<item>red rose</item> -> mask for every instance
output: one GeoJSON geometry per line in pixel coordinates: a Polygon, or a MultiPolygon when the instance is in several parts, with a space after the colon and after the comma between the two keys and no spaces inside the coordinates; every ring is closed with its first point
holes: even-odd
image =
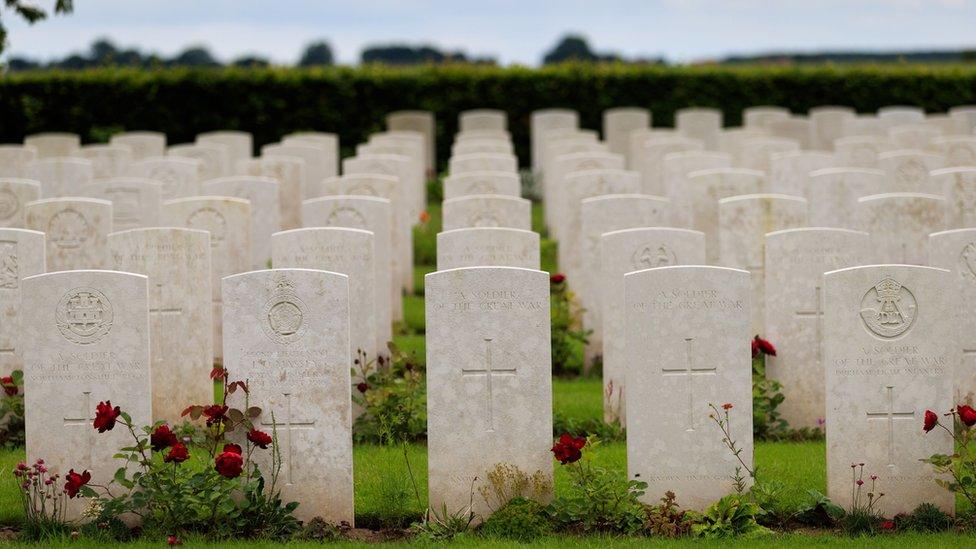
{"type": "Polygon", "coordinates": [[[150,438],[153,451],[158,452],[173,445],[179,443],[175,433],[173,433],[168,425],[164,424],[156,428],[156,430],[152,433],[150,438]]]}
{"type": "Polygon", "coordinates": [[[976,411],[971,407],[967,405],[958,405],[957,410],[960,419],[968,428],[976,424],[976,411]]]}
{"type": "Polygon", "coordinates": [[[586,443],[586,439],[582,437],[574,437],[567,433],[563,433],[555,445],[551,449],[554,455],[555,459],[559,460],[563,465],[578,461],[582,456],[582,449],[586,443]]]}
{"type": "Polygon", "coordinates": [[[93,426],[100,434],[113,429],[120,414],[120,408],[117,406],[113,408],[110,401],[99,402],[96,408],[96,416],[93,422],[93,426]]]}
{"type": "Polygon", "coordinates": [[[923,432],[930,432],[938,423],[938,415],[930,410],[926,410],[924,415],[924,419],[923,432]]]}
{"type": "Polygon", "coordinates": [[[0,386],[2,386],[7,396],[14,396],[18,394],[18,388],[15,383],[12,376],[4,376],[0,378],[0,386]]]}
{"type": "Polygon", "coordinates": [[[727,411],[732,409],[733,408],[733,404],[729,403],[726,403],[722,405],[722,408],[727,411]]]}
{"type": "Polygon", "coordinates": [[[254,444],[262,449],[266,449],[273,441],[272,437],[266,433],[252,428],[247,435],[247,439],[254,444]]]}
{"type": "Polygon", "coordinates": [[[0,377],[0,384],[6,385],[15,383],[13,381],[13,380],[12,376],[2,376],[4,377],[0,377]]]}
{"type": "Polygon", "coordinates": [[[215,469],[221,475],[227,478],[236,478],[243,472],[243,458],[239,452],[227,451],[227,446],[225,446],[225,451],[216,456],[215,461],[215,469]]]}
{"type": "Polygon", "coordinates": [[[185,461],[190,457],[187,449],[183,443],[175,442],[168,453],[164,458],[164,462],[168,463],[171,462],[181,463],[185,461]]]}
{"type": "Polygon", "coordinates": [[[227,419],[225,415],[228,409],[228,406],[216,405],[217,404],[208,406],[203,409],[202,414],[207,417],[206,424],[208,427],[219,423],[226,422],[227,419]]]}
{"type": "Polygon", "coordinates": [[[880,525],[883,530],[887,530],[890,531],[895,529],[895,525],[894,521],[888,520],[883,520],[880,525]]]}
{"type": "Polygon", "coordinates": [[[757,335],[756,335],[752,341],[752,357],[755,358],[762,354],[772,356],[776,356],[776,350],[773,344],[757,335]]]}
{"type": "Polygon", "coordinates": [[[170,546],[178,546],[182,545],[182,540],[178,537],[174,535],[169,535],[167,538],[167,544],[170,546]]]}
{"type": "Polygon", "coordinates": [[[364,382],[361,382],[356,385],[357,390],[361,393],[365,393],[369,388],[368,384],[364,382]]]}
{"type": "Polygon", "coordinates": [[[211,380],[221,380],[225,379],[226,375],[226,370],[219,366],[212,368],[210,375],[211,380]]]}
{"type": "Polygon", "coordinates": [[[66,481],[64,488],[64,492],[71,498],[75,498],[78,494],[80,489],[90,481],[91,477],[90,472],[86,470],[80,474],[71,469],[65,477],[66,481]]]}
{"type": "Polygon", "coordinates": [[[566,277],[562,274],[561,273],[557,273],[552,275],[551,274],[550,281],[552,284],[560,284],[564,282],[566,277]]]}

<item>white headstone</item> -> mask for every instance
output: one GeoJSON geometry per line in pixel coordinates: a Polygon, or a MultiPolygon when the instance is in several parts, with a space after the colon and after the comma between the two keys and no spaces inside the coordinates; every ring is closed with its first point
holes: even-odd
{"type": "Polygon", "coordinates": [[[86,198],[57,198],[39,200],[25,204],[25,228],[46,233],[47,266],[48,272],[82,269],[104,269],[108,264],[107,236],[112,230],[112,203],[105,200],[86,198]]]}
{"type": "Polygon", "coordinates": [[[278,193],[279,217],[282,228],[286,230],[301,227],[301,204],[302,198],[305,194],[305,166],[303,160],[297,157],[271,156],[245,160],[239,163],[237,167],[237,172],[243,175],[273,178],[278,184],[278,193]]]}
{"type": "Polygon", "coordinates": [[[929,172],[944,167],[944,159],[941,155],[914,150],[896,150],[878,154],[878,167],[884,171],[887,176],[881,192],[908,192],[937,194],[941,192],[941,188],[937,188],[930,179],[929,172]]]}
{"type": "Polygon", "coordinates": [[[113,230],[118,231],[142,227],[158,226],[160,222],[161,200],[161,185],[156,181],[142,178],[128,176],[95,181],[82,185],[79,195],[106,200],[112,202],[113,230]]]}
{"type": "Polygon", "coordinates": [[[692,211],[691,194],[687,187],[689,174],[696,171],[721,168],[731,168],[732,164],[731,156],[726,153],[707,151],[690,151],[686,152],[670,153],[664,156],[662,161],[664,184],[670,193],[668,197],[672,201],[673,208],[671,225],[677,227],[690,227],[692,211]]]}
{"type": "Polygon", "coordinates": [[[778,355],[766,357],[766,378],[778,380],[785,398],[779,409],[791,428],[823,428],[826,415],[825,408],[823,351],[823,272],[865,264],[870,258],[868,233],[844,229],[802,228],[767,233],[765,240],[765,326],[762,335],[775,345],[778,355]]]}
{"type": "Polygon", "coordinates": [[[200,175],[201,169],[201,162],[195,159],[175,157],[150,157],[130,164],[129,175],[146,178],[158,181],[162,184],[162,196],[164,200],[169,199],[197,196],[201,193],[200,175]]]}
{"type": "Polygon", "coordinates": [[[666,155],[672,153],[704,150],[704,144],[700,141],[693,139],[678,136],[663,138],[653,138],[645,141],[639,156],[635,159],[635,168],[641,175],[643,193],[669,197],[669,190],[665,185],[665,180],[663,166],[663,160],[666,155]]]}
{"type": "Polygon", "coordinates": [[[131,131],[112,135],[109,140],[110,144],[128,147],[132,153],[132,160],[135,161],[150,157],[160,157],[165,155],[167,139],[164,133],[152,131],[131,131]]]}
{"type": "Polygon", "coordinates": [[[195,141],[200,144],[215,144],[227,146],[230,151],[232,166],[242,160],[246,160],[251,158],[253,154],[253,137],[249,132],[234,130],[221,130],[198,134],[195,141]]]}
{"type": "Polygon", "coordinates": [[[481,517],[487,517],[492,510],[476,490],[488,482],[487,473],[502,463],[517,467],[528,476],[538,473],[551,480],[552,401],[551,374],[549,276],[543,271],[502,267],[476,267],[435,272],[425,276],[428,432],[428,482],[430,507],[454,513],[468,509],[481,517]]]}
{"type": "Polygon", "coordinates": [[[303,223],[305,227],[331,227],[361,229],[373,233],[375,264],[374,283],[376,347],[380,351],[393,339],[392,326],[392,305],[394,301],[393,295],[401,293],[399,285],[394,283],[394,276],[396,265],[392,254],[393,218],[392,205],[388,199],[377,197],[338,195],[307,200],[303,202],[303,223]]]}
{"type": "Polygon", "coordinates": [[[77,196],[83,186],[93,180],[93,165],[91,161],[83,158],[53,157],[47,157],[34,162],[28,168],[28,178],[41,182],[41,195],[46,198],[59,198],[67,196],[77,196]]]}
{"type": "Polygon", "coordinates": [[[471,195],[462,197],[445,200],[442,207],[443,219],[443,230],[474,227],[504,227],[531,230],[531,201],[522,198],[499,195],[471,195]]]}
{"type": "Polygon", "coordinates": [[[472,109],[460,113],[458,119],[459,132],[486,130],[507,130],[507,115],[503,110],[489,109],[472,109]]]}
{"type": "Polygon", "coordinates": [[[361,350],[370,360],[376,357],[378,352],[385,354],[385,344],[382,349],[377,349],[375,302],[375,267],[374,236],[372,232],[359,229],[328,227],[316,227],[279,232],[272,236],[273,264],[276,269],[285,268],[319,269],[347,275],[349,279],[350,325],[350,348],[353,357],[361,350]]]}
{"type": "Polygon", "coordinates": [[[20,348],[22,335],[21,322],[21,282],[23,278],[44,273],[46,260],[45,253],[45,233],[31,230],[12,228],[2,228],[0,232],[0,316],[3,320],[0,324],[0,375],[7,376],[15,370],[23,370],[23,356],[20,348]]]}
{"type": "Polygon", "coordinates": [[[80,151],[80,156],[92,162],[94,179],[106,179],[125,175],[128,171],[128,167],[133,160],[132,150],[128,147],[123,145],[113,145],[96,144],[83,146],[80,151]]]}
{"type": "Polygon", "coordinates": [[[214,360],[211,261],[209,234],[204,231],[167,227],[152,227],[111,233],[108,238],[112,269],[148,276],[148,305],[151,349],[152,407],[154,420],[166,420],[173,426],[182,423],[181,413],[188,404],[213,402],[213,383],[209,376],[214,360]]]}
{"type": "MultiPolygon", "coordinates": [[[[43,458],[50,473],[64,476],[73,468],[77,473],[91,471],[91,484],[108,485],[121,463],[113,457],[121,448],[132,444],[131,434],[123,427],[118,426],[101,434],[93,428],[96,406],[101,402],[110,403],[129,415],[136,426],[152,425],[147,280],[143,275],[110,271],[73,271],[46,274],[25,278],[22,282],[23,309],[21,339],[25,376],[26,454],[29,463],[43,458]]],[[[85,497],[70,501],[66,514],[68,520],[79,519],[87,504],[85,497]]]]}
{"type": "Polygon", "coordinates": [[[953,369],[959,361],[956,316],[946,313],[958,308],[957,293],[948,272],[940,269],[900,265],[879,265],[844,269],[824,274],[824,353],[826,373],[827,469],[827,496],[844,509],[852,508],[853,477],[860,469],[855,464],[864,463],[863,475],[878,475],[875,487],[865,478],[861,502],[869,489],[887,494],[874,507],[883,517],[913,511],[920,503],[931,503],[950,513],[954,511],[954,494],[938,485],[931,465],[919,461],[934,454],[951,454],[954,448],[950,435],[941,429],[922,433],[925,409],[942,413],[953,407],[952,395],[953,369]]]}
{"type": "Polygon", "coordinates": [[[853,108],[842,106],[820,106],[809,109],[808,114],[812,127],[812,140],[811,147],[820,150],[833,150],[835,140],[843,136],[845,122],[854,118],[856,114],[853,108]]]}
{"type": "Polygon", "coordinates": [[[488,267],[514,267],[539,270],[540,264],[540,236],[532,231],[518,229],[491,227],[448,230],[437,234],[437,270],[441,271],[458,268],[483,266],[488,267]]]}
{"type": "Polygon", "coordinates": [[[806,185],[806,195],[809,206],[809,215],[808,222],[811,227],[826,227],[856,229],[863,227],[863,221],[858,217],[857,208],[858,198],[878,193],[884,182],[885,175],[883,171],[870,168],[827,168],[810,172],[806,185]]]}
{"type": "Polygon", "coordinates": [[[769,173],[771,172],[771,159],[773,154],[800,150],[800,144],[795,140],[777,137],[756,137],[743,140],[739,148],[739,165],[744,168],[759,170],[769,173]]]}
{"type": "Polygon", "coordinates": [[[231,148],[227,145],[215,143],[197,143],[195,144],[185,144],[170,146],[167,150],[167,156],[183,158],[196,159],[201,161],[199,175],[200,180],[206,180],[231,175],[233,165],[231,148]]]}
{"type": "Polygon", "coordinates": [[[706,244],[707,260],[709,264],[717,264],[720,256],[719,233],[719,200],[733,196],[750,195],[760,193],[765,184],[765,174],[760,171],[735,168],[721,168],[696,171],[688,174],[685,193],[690,206],[688,217],[691,228],[703,232],[706,236],[706,244]]]}
{"type": "Polygon", "coordinates": [[[805,150],[771,154],[770,169],[767,192],[805,196],[807,183],[810,172],[831,167],[835,164],[833,154],[821,151],[805,150]]]}
{"type": "Polygon", "coordinates": [[[517,159],[514,155],[498,154],[490,154],[482,153],[452,157],[449,162],[449,173],[452,175],[458,175],[463,173],[491,171],[492,172],[503,172],[516,173],[518,169],[517,163],[517,159]]]}
{"type": "Polygon", "coordinates": [[[11,228],[23,228],[25,221],[25,205],[29,202],[39,200],[41,189],[40,183],[34,180],[5,177],[1,177],[0,182],[0,227],[11,228]]]}
{"type": "Polygon", "coordinates": [[[532,112],[530,118],[531,149],[532,169],[537,175],[542,170],[542,157],[545,133],[554,130],[579,128],[579,112],[567,109],[541,109],[532,112]]]}
{"type": "Polygon", "coordinates": [[[328,174],[324,177],[331,177],[337,175],[339,170],[340,148],[339,138],[338,134],[323,132],[295,132],[282,137],[281,143],[286,146],[294,144],[309,144],[316,147],[321,151],[325,167],[323,173],[328,174]]]}
{"type": "Polygon", "coordinates": [[[958,229],[976,227],[976,167],[964,167],[960,168],[948,168],[931,171],[930,176],[934,186],[941,189],[940,193],[946,200],[946,221],[945,228],[950,229],[958,229]]]}
{"type": "Polygon", "coordinates": [[[210,196],[201,196],[177,199],[164,202],[162,208],[162,221],[168,226],[181,227],[206,231],[210,233],[212,291],[214,336],[213,341],[215,359],[219,362],[221,358],[222,343],[222,303],[219,289],[221,278],[248,271],[251,262],[250,241],[251,228],[250,221],[250,203],[246,200],[232,197],[210,196]]]}
{"type": "Polygon", "coordinates": [[[205,195],[234,197],[247,200],[250,204],[251,250],[250,266],[255,270],[270,268],[271,256],[271,234],[282,230],[281,210],[279,202],[280,192],[278,180],[262,176],[232,176],[203,181],[202,186],[205,195]]]}
{"type": "Polygon", "coordinates": [[[728,197],[719,201],[719,231],[720,261],[723,266],[747,270],[752,274],[752,329],[755,334],[760,334],[764,326],[764,283],[765,235],[770,232],[806,226],[808,204],[804,198],[786,195],[767,194],[728,197]]]}
{"type": "Polygon", "coordinates": [[[684,136],[702,141],[708,150],[717,150],[717,135],[723,124],[723,112],[718,109],[699,107],[691,107],[677,110],[675,114],[675,123],[678,133],[684,136]]]}
{"type": "Polygon", "coordinates": [[[625,379],[627,368],[627,349],[626,345],[627,329],[625,307],[624,277],[627,273],[650,268],[680,265],[705,265],[705,239],[703,233],[685,229],[663,228],[635,228],[604,233],[601,237],[600,254],[601,272],[600,284],[603,326],[603,400],[604,420],[610,422],[618,419],[624,426],[626,421],[625,406],[626,398],[625,379]]]}
{"type": "Polygon", "coordinates": [[[952,107],[948,111],[948,115],[953,124],[954,133],[962,135],[976,133],[976,105],[961,105],[952,107]]]}
{"type": "Polygon", "coordinates": [[[945,167],[972,167],[976,166],[976,136],[972,135],[957,135],[953,136],[940,137],[934,140],[935,150],[939,152],[945,159],[945,167]]]}
{"type": "Polygon", "coordinates": [[[770,122],[768,128],[771,136],[789,139],[797,142],[801,149],[811,149],[813,129],[811,121],[807,117],[791,116],[790,118],[770,122]]]}
{"type": "Polygon", "coordinates": [[[919,107],[895,105],[883,107],[877,110],[877,118],[885,129],[907,124],[924,123],[925,117],[924,109],[919,107]]]}
{"type": "Polygon", "coordinates": [[[862,228],[871,235],[871,248],[874,255],[874,262],[919,265],[928,265],[927,248],[928,235],[945,229],[946,201],[942,196],[917,193],[890,193],[866,196],[858,199],[857,216],[863,223],[862,228]]]}
{"type": "Polygon", "coordinates": [[[966,228],[933,233],[929,237],[929,261],[931,266],[951,271],[951,277],[956,285],[955,292],[959,326],[957,346],[961,347],[962,360],[955,370],[954,381],[954,403],[976,404],[976,312],[976,244],[976,228],[966,228]]]}
{"type": "Polygon", "coordinates": [[[11,178],[28,178],[28,166],[38,158],[37,149],[31,146],[23,146],[15,144],[0,144],[0,177],[11,178]]]}
{"type": "MultiPolygon", "coordinates": [[[[342,522],[354,525],[352,436],[349,315],[355,305],[350,302],[348,277],[333,272],[299,269],[276,269],[243,273],[223,280],[226,334],[224,345],[225,366],[235,375],[248,380],[250,405],[260,407],[261,415],[252,420],[256,428],[277,436],[281,467],[278,479],[283,501],[299,501],[295,516],[304,521],[320,516],[333,525],[342,522]]],[[[272,465],[271,448],[251,454],[262,471],[268,471],[272,465]]],[[[243,407],[244,396],[239,392],[231,397],[243,407]]]]}
{"type": "Polygon", "coordinates": [[[77,134],[61,132],[46,132],[26,136],[23,143],[26,146],[34,147],[37,151],[38,158],[67,157],[76,156],[81,146],[80,138],[77,134]]]}
{"type": "Polygon", "coordinates": [[[888,135],[891,142],[897,149],[933,151],[938,150],[933,145],[932,141],[943,134],[938,129],[926,124],[912,124],[910,125],[898,126],[888,129],[888,135]]]}
{"type": "Polygon", "coordinates": [[[739,457],[751,467],[753,459],[751,366],[748,346],[750,307],[749,272],[732,269],[702,266],[677,266],[639,271],[625,276],[625,308],[627,363],[627,401],[627,409],[627,462],[629,479],[649,483],[642,500],[648,504],[659,501],[666,491],[673,491],[684,509],[701,510],[734,490],[732,480],[740,463],[726,447],[720,431],[710,418],[710,404],[718,407],[731,403],[729,427],[741,450],[739,457]]]}
{"type": "Polygon", "coordinates": [[[421,133],[424,137],[426,153],[426,167],[429,174],[436,168],[436,124],[433,112],[425,111],[397,111],[387,115],[386,119],[388,129],[394,131],[413,131],[421,133]]]}
{"type": "Polygon", "coordinates": [[[514,149],[511,143],[505,140],[491,140],[487,139],[479,140],[467,140],[467,139],[455,143],[451,149],[451,156],[460,156],[474,154],[501,154],[510,155],[514,154],[514,149]]]}
{"type": "Polygon", "coordinates": [[[790,111],[784,107],[763,105],[746,107],[742,112],[743,126],[748,127],[768,128],[772,122],[788,119],[791,115],[790,111]]]}
{"type": "Polygon", "coordinates": [[[611,152],[626,156],[629,148],[629,135],[631,131],[651,127],[651,113],[648,109],[633,107],[620,107],[603,110],[603,136],[609,147],[611,152]]]}
{"type": "Polygon", "coordinates": [[[448,199],[471,195],[477,195],[496,194],[517,197],[521,196],[521,182],[518,174],[507,172],[468,172],[449,176],[443,178],[444,198],[448,199]]]}

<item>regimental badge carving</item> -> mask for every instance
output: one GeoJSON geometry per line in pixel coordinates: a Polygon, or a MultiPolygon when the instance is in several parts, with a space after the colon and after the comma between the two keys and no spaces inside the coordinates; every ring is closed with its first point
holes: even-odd
{"type": "Polygon", "coordinates": [[[0,192],[0,220],[7,221],[14,218],[20,212],[20,202],[19,198],[14,192],[9,189],[2,189],[0,192]]]}
{"type": "Polygon", "coordinates": [[[494,212],[481,211],[472,216],[470,224],[471,227],[499,227],[500,223],[494,212]]]}
{"type": "Polygon", "coordinates": [[[963,277],[972,281],[976,281],[976,242],[969,242],[963,249],[960,255],[960,272],[963,277]]]}
{"type": "Polygon", "coordinates": [[[379,194],[373,187],[373,186],[367,183],[358,183],[351,185],[347,193],[351,195],[362,196],[379,196],[379,194]]]}
{"type": "Polygon", "coordinates": [[[291,344],[300,339],[304,334],[306,326],[304,319],[307,309],[304,303],[295,293],[293,283],[283,277],[277,277],[274,283],[274,288],[264,307],[264,318],[262,324],[266,335],[274,342],[285,344],[291,344]]]}
{"type": "Polygon", "coordinates": [[[172,197],[177,195],[179,188],[182,184],[184,179],[182,175],[174,167],[164,164],[156,166],[148,172],[148,178],[156,180],[161,183],[161,189],[163,197],[172,197]]]}
{"type": "Polygon", "coordinates": [[[96,343],[109,333],[113,324],[113,308],[107,297],[101,291],[88,287],[81,287],[67,291],[59,302],[56,311],[56,324],[63,337],[76,344],[85,345],[96,343]]]}
{"type": "Polygon", "coordinates": [[[860,315],[866,328],[874,334],[882,338],[889,339],[898,337],[904,334],[912,327],[917,315],[917,302],[913,294],[905,287],[890,276],[885,276],[881,281],[867,291],[861,300],[860,315]]]}
{"type": "Polygon", "coordinates": [[[357,210],[351,207],[344,206],[334,208],[327,219],[327,226],[336,227],[342,227],[363,229],[367,228],[367,223],[365,217],[357,210]]]}
{"type": "Polygon", "coordinates": [[[187,225],[189,228],[209,231],[211,247],[216,248],[223,245],[226,235],[226,221],[223,215],[215,209],[210,207],[204,207],[193,212],[187,219],[187,225]]]}
{"type": "Polygon", "coordinates": [[[921,161],[913,158],[901,163],[897,168],[896,173],[897,180],[901,182],[914,184],[922,182],[928,175],[928,170],[921,161]]]}
{"type": "Polygon", "coordinates": [[[83,214],[72,208],[67,208],[56,213],[49,222],[47,232],[49,240],[61,249],[76,249],[80,247],[88,240],[90,231],[90,224],[83,214]]]}
{"type": "Polygon", "coordinates": [[[674,251],[664,244],[649,244],[638,247],[632,255],[632,264],[635,269],[644,269],[676,265],[677,261],[674,251]]]}
{"type": "Polygon", "coordinates": [[[949,161],[948,165],[955,166],[972,166],[976,161],[976,153],[969,145],[963,144],[957,144],[950,147],[948,151],[947,158],[949,161]]]}
{"type": "Polygon", "coordinates": [[[17,289],[19,286],[19,266],[17,254],[17,243],[13,241],[0,241],[0,289],[17,289]]]}

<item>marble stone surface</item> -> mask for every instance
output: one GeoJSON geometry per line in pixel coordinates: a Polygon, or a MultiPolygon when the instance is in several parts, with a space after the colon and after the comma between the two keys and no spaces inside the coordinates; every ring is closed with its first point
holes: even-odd
{"type": "Polygon", "coordinates": [[[278,179],[262,176],[230,176],[207,180],[202,183],[204,195],[236,197],[250,202],[251,252],[251,269],[260,270],[269,268],[271,260],[271,235],[283,229],[281,220],[280,191],[278,179]]]}
{"type": "Polygon", "coordinates": [[[28,178],[41,182],[41,193],[44,198],[58,198],[78,195],[82,186],[93,181],[93,164],[90,160],[82,158],[56,157],[40,158],[28,166],[28,178]]]}
{"type": "Polygon", "coordinates": [[[483,266],[492,267],[513,267],[538,270],[540,266],[540,238],[538,233],[526,230],[494,227],[481,227],[450,230],[438,233],[437,238],[437,270],[441,271],[458,268],[483,266]]]}
{"type": "Polygon", "coordinates": [[[10,177],[0,177],[0,227],[7,228],[23,228],[25,223],[25,205],[29,202],[40,200],[41,184],[35,180],[10,177]]]}
{"type": "Polygon", "coordinates": [[[531,230],[531,201],[522,198],[499,195],[470,195],[463,197],[445,200],[442,205],[443,221],[443,230],[448,230],[473,227],[506,227],[527,230],[531,230]]]}
{"type": "Polygon", "coordinates": [[[884,182],[885,175],[883,171],[871,168],[853,168],[839,167],[816,170],[809,173],[805,193],[809,206],[809,226],[814,227],[826,227],[856,229],[863,227],[863,220],[858,217],[857,206],[859,198],[878,193],[884,182]]]}
{"type": "Polygon", "coordinates": [[[82,186],[79,195],[88,197],[106,200],[112,202],[112,216],[113,230],[118,231],[135,228],[156,226],[160,225],[161,199],[161,185],[156,181],[144,178],[129,176],[123,176],[114,178],[93,181],[82,186]]]}
{"type": "Polygon", "coordinates": [[[82,269],[104,269],[108,264],[107,236],[112,230],[112,203],[105,200],[86,198],[54,198],[35,201],[25,204],[25,228],[46,233],[46,263],[48,272],[82,269]]]}
{"type": "Polygon", "coordinates": [[[942,196],[918,193],[887,193],[863,197],[858,200],[857,213],[863,224],[862,228],[871,235],[871,245],[875,263],[891,263],[921,265],[928,265],[927,244],[929,234],[945,229],[946,201],[942,196]]]}
{"type": "Polygon", "coordinates": [[[15,228],[0,228],[0,375],[8,376],[15,370],[23,370],[23,355],[20,348],[22,335],[21,320],[21,282],[25,277],[42,274],[46,271],[45,234],[38,231],[15,228]]]}

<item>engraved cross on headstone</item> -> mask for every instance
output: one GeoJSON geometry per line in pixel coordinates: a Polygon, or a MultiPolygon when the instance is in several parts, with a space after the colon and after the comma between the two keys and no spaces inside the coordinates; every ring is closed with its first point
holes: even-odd
{"type": "Polygon", "coordinates": [[[487,426],[487,431],[490,432],[494,430],[493,413],[493,376],[516,376],[516,368],[497,368],[492,365],[492,338],[484,338],[486,346],[485,357],[485,367],[478,369],[468,369],[462,368],[462,376],[478,376],[482,375],[485,377],[486,395],[485,403],[487,426]]]}
{"type": "Polygon", "coordinates": [[[166,292],[163,291],[164,285],[160,283],[155,283],[154,286],[156,295],[153,301],[158,305],[149,309],[150,314],[156,314],[164,316],[177,316],[182,315],[183,311],[181,307],[166,307],[164,304],[164,296],[166,292]]]}
{"type": "Polygon", "coordinates": [[[285,450],[284,454],[286,463],[287,472],[287,484],[294,484],[293,479],[293,436],[292,434],[295,429],[310,429],[314,428],[315,420],[305,420],[295,419],[292,412],[292,403],[291,398],[292,394],[290,393],[281,393],[285,398],[285,409],[284,420],[273,419],[272,421],[262,421],[260,425],[271,426],[276,430],[284,426],[285,436],[285,450]]]}
{"type": "Polygon", "coordinates": [[[813,318],[815,322],[815,338],[817,353],[817,358],[818,364],[821,360],[822,352],[822,326],[823,318],[822,295],[822,291],[820,286],[815,286],[815,306],[813,310],[800,310],[795,312],[795,315],[800,318],[813,318]]]}
{"type": "Polygon", "coordinates": [[[84,466],[85,469],[92,469],[95,460],[93,456],[95,444],[94,437],[95,430],[93,425],[94,417],[89,417],[93,414],[91,404],[91,391],[85,391],[82,393],[83,399],[83,411],[76,415],[81,417],[63,417],[64,427],[82,427],[87,435],[87,440],[88,450],[86,453],[89,461],[84,466]]]}
{"type": "Polygon", "coordinates": [[[887,422],[888,432],[888,455],[889,467],[895,467],[894,458],[895,445],[894,442],[894,421],[898,419],[915,421],[915,410],[896,412],[894,405],[894,397],[893,392],[894,386],[886,386],[887,407],[886,411],[875,412],[867,411],[867,418],[869,421],[874,420],[887,422]]]}
{"type": "Polygon", "coordinates": [[[717,367],[697,367],[694,365],[693,356],[694,349],[693,345],[695,338],[684,338],[686,345],[686,357],[685,366],[680,368],[662,368],[662,374],[666,376],[687,376],[688,380],[688,401],[689,427],[685,430],[690,432],[695,430],[695,414],[694,383],[693,376],[698,375],[716,375],[717,371],[717,367]]]}

